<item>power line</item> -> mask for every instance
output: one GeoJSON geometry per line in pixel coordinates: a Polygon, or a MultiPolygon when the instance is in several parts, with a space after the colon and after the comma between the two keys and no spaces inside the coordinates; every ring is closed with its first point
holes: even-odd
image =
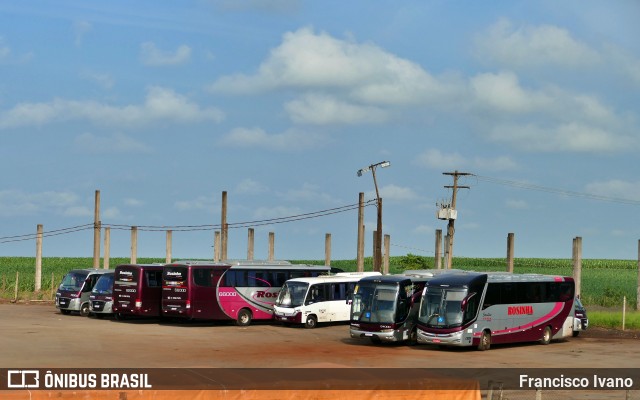
{"type": "MultiPolygon", "coordinates": [[[[93,229],[93,224],[85,224],[82,225],[43,232],[42,237],[49,237],[67,234],[81,231],[86,230],[93,229]]],[[[39,234],[30,234],[0,237],[0,244],[5,243],[24,241],[33,240],[37,238],[39,234]]]]}
{"type": "Polygon", "coordinates": [[[563,195],[573,197],[583,198],[601,201],[610,202],[633,205],[640,205],[640,200],[636,200],[620,198],[573,191],[563,189],[553,188],[523,182],[508,180],[477,175],[474,174],[477,180],[507,186],[530,190],[534,190],[543,192],[563,195]]]}

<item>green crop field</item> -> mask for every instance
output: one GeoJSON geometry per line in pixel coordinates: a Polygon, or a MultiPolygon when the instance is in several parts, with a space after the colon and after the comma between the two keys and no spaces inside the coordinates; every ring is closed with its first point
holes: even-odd
{"type": "MultiPolygon", "coordinates": [[[[625,295],[629,309],[636,309],[636,291],[638,279],[638,263],[634,260],[605,260],[585,259],[582,263],[582,275],[581,296],[585,305],[621,309],[625,295]]],[[[40,293],[34,293],[35,283],[35,257],[0,257],[0,298],[13,299],[15,294],[16,271],[19,273],[18,295],[19,299],[51,299],[52,295],[65,273],[72,269],[92,267],[92,258],[45,257],[42,262],[42,284],[40,293]]],[[[572,276],[572,259],[549,259],[515,258],[514,263],[514,273],[536,273],[572,276]]],[[[456,257],[453,261],[453,268],[480,271],[504,271],[506,267],[506,259],[474,258],[456,257]]],[[[425,269],[434,268],[434,257],[425,257],[409,254],[405,256],[391,257],[389,261],[391,273],[398,273],[407,269],[425,269]]],[[[334,260],[332,266],[348,271],[356,271],[356,259],[352,260],[334,260]]],[[[129,258],[110,258],[110,268],[129,262],[129,258]]],[[[160,258],[138,258],[138,263],[165,262],[160,258]]],[[[324,260],[290,260],[295,263],[324,264],[324,260]]],[[[372,270],[372,258],[365,258],[365,270],[372,270]]]]}

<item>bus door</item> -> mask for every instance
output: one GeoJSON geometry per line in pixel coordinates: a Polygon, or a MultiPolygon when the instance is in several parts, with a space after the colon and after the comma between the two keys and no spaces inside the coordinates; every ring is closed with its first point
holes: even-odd
{"type": "Polygon", "coordinates": [[[346,301],[348,293],[352,293],[356,282],[337,282],[330,284],[329,289],[331,296],[330,308],[331,320],[334,321],[348,321],[350,318],[350,306],[346,301]]]}
{"type": "Polygon", "coordinates": [[[190,285],[192,314],[193,318],[204,319],[214,319],[214,306],[217,302],[216,297],[216,291],[213,279],[213,267],[207,267],[205,268],[192,268],[192,280],[190,285]]]}
{"type": "Polygon", "coordinates": [[[162,268],[145,268],[139,278],[138,288],[139,292],[138,297],[141,301],[141,310],[145,315],[154,316],[159,316],[161,312],[162,284],[162,268]]]}
{"type": "Polygon", "coordinates": [[[306,315],[316,314],[318,322],[324,322],[331,321],[330,304],[332,302],[328,301],[327,290],[329,284],[319,283],[321,284],[314,284],[310,286],[307,295],[307,299],[305,303],[306,315]]]}

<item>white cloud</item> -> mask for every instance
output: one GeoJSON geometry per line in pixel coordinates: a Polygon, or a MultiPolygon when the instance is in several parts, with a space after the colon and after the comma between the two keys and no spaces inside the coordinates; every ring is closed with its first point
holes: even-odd
{"type": "MultiPolygon", "coordinates": [[[[404,201],[413,200],[418,198],[417,194],[410,188],[398,186],[393,184],[390,184],[380,187],[379,188],[380,197],[383,199],[383,208],[385,201],[404,201]]],[[[371,191],[366,193],[366,198],[371,198],[375,199],[376,195],[375,191],[371,191]]]]}
{"type": "Polygon", "coordinates": [[[140,207],[146,204],[142,201],[137,199],[131,198],[125,198],[123,201],[126,206],[135,207],[140,207]]]}
{"type": "Polygon", "coordinates": [[[321,201],[325,203],[336,203],[338,200],[333,196],[329,194],[321,192],[319,186],[305,182],[300,189],[291,189],[280,195],[284,199],[288,201],[298,202],[299,201],[315,201],[313,202],[321,201]]]}
{"type": "Polygon", "coordinates": [[[89,72],[85,72],[81,74],[81,78],[92,81],[96,83],[102,87],[106,89],[112,89],[115,84],[115,79],[109,74],[103,73],[89,72]]]}
{"type": "Polygon", "coordinates": [[[248,178],[239,182],[236,187],[235,192],[243,194],[260,194],[268,191],[268,187],[257,181],[248,178]]]}
{"type": "Polygon", "coordinates": [[[70,207],[76,206],[78,201],[78,196],[70,192],[65,192],[47,191],[39,193],[25,193],[19,190],[2,190],[0,193],[0,216],[7,217],[13,217],[29,215],[35,215],[46,212],[62,213],[70,207]]]}
{"type": "Polygon", "coordinates": [[[135,126],[146,125],[161,121],[170,121],[182,123],[192,123],[206,121],[220,122],[224,116],[222,112],[215,108],[203,108],[192,102],[186,97],[176,93],[170,89],[155,86],[148,89],[144,105],[128,105],[120,107],[102,104],[95,101],[72,100],[56,99],[47,103],[20,103],[9,110],[0,113],[0,129],[4,129],[25,126],[40,126],[51,123],[66,121],[87,120],[99,125],[110,126],[135,126]]]}
{"type": "Polygon", "coordinates": [[[640,201],[640,181],[632,182],[615,179],[614,180],[595,182],[586,185],[586,191],[589,193],[600,196],[640,201]]]}
{"type": "Polygon", "coordinates": [[[288,217],[302,214],[303,213],[299,208],[295,207],[275,206],[277,207],[259,207],[255,209],[254,214],[254,218],[262,220],[269,219],[288,217]]]}
{"type": "Polygon", "coordinates": [[[489,138],[496,141],[507,143],[520,150],[543,152],[611,152],[637,149],[639,144],[636,138],[621,135],[613,131],[598,127],[577,122],[568,123],[549,126],[539,126],[531,124],[506,124],[498,125],[490,131],[489,138]]]}
{"type": "Polygon", "coordinates": [[[82,46],[83,40],[85,35],[92,30],[92,24],[87,21],[76,21],[73,26],[75,37],[75,45],[78,47],[82,46]]]}
{"type": "Polygon", "coordinates": [[[435,228],[431,227],[433,226],[425,225],[419,225],[412,230],[413,233],[418,234],[429,234],[435,232],[435,228]]]}
{"type": "Polygon", "coordinates": [[[309,132],[303,132],[296,130],[288,130],[282,133],[276,134],[269,134],[260,128],[235,128],[221,139],[221,144],[229,146],[240,147],[257,147],[271,150],[284,151],[309,149],[324,145],[328,141],[324,136],[309,132]]]}
{"type": "Polygon", "coordinates": [[[33,53],[26,53],[22,55],[18,56],[13,53],[11,48],[4,38],[5,37],[0,36],[0,65],[5,64],[21,64],[30,61],[34,57],[33,53]]]}
{"type": "Polygon", "coordinates": [[[466,168],[470,168],[488,171],[500,171],[513,170],[519,166],[510,156],[498,156],[493,158],[479,157],[470,157],[464,156],[457,152],[449,153],[444,153],[437,149],[432,149],[426,150],[417,156],[413,164],[425,167],[432,169],[441,170],[445,169],[449,170],[466,168]]]}
{"type": "Polygon", "coordinates": [[[186,200],[177,201],[174,205],[179,211],[183,211],[202,210],[212,213],[214,212],[214,200],[213,196],[197,196],[197,197],[186,200]]]}
{"type": "Polygon", "coordinates": [[[321,125],[328,124],[345,124],[378,123],[387,120],[387,112],[379,107],[367,106],[360,105],[340,100],[337,97],[314,93],[305,95],[300,98],[289,102],[285,105],[285,109],[289,114],[291,119],[295,122],[321,125]]]}
{"type": "Polygon", "coordinates": [[[237,74],[220,78],[211,86],[211,90],[235,93],[252,93],[280,88],[294,88],[300,90],[341,90],[346,97],[359,102],[363,105],[391,105],[416,104],[428,101],[441,102],[443,97],[452,95],[452,87],[439,81],[414,62],[396,56],[372,44],[337,39],[324,32],[317,34],[310,28],[304,28],[297,31],[286,33],[280,46],[272,50],[269,56],[260,66],[257,73],[253,75],[237,74]]]}
{"type": "Polygon", "coordinates": [[[141,49],[140,58],[142,63],[149,66],[162,66],[179,65],[187,63],[191,56],[191,48],[186,45],[180,45],[175,52],[169,52],[160,50],[153,42],[145,42],[141,44],[141,49]]]}
{"type": "Polygon", "coordinates": [[[525,210],[530,208],[528,203],[526,201],[522,200],[511,199],[507,199],[505,203],[508,208],[512,209],[521,210],[525,210]]]}
{"type": "Polygon", "coordinates": [[[483,108],[487,107],[499,112],[519,113],[536,111],[543,107],[548,107],[551,101],[549,97],[544,94],[530,91],[526,91],[520,86],[517,76],[509,71],[496,74],[488,73],[478,75],[471,78],[469,83],[473,97],[479,104],[479,107],[483,108]]]}
{"type": "Polygon", "coordinates": [[[550,25],[514,27],[508,19],[501,19],[493,25],[485,32],[476,38],[476,46],[479,57],[486,60],[494,61],[500,64],[526,68],[551,65],[553,66],[578,67],[595,64],[601,60],[597,52],[572,37],[570,32],[565,29],[550,25]]]}
{"type": "Polygon", "coordinates": [[[151,152],[151,148],[145,144],[126,135],[119,133],[114,134],[109,137],[103,136],[97,136],[90,133],[85,133],[75,137],[74,144],[78,151],[98,154],[109,153],[147,153],[151,152]]]}

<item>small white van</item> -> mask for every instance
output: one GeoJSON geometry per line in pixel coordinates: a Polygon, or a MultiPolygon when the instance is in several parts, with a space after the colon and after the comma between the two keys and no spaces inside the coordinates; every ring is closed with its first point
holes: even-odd
{"type": "Polygon", "coordinates": [[[362,278],[367,276],[382,275],[378,272],[347,272],[333,275],[305,278],[297,278],[286,281],[279,293],[274,306],[274,318],[278,321],[288,324],[303,324],[307,328],[315,328],[318,323],[325,322],[350,321],[350,305],[347,301],[349,295],[353,290],[357,282],[362,278]]]}

